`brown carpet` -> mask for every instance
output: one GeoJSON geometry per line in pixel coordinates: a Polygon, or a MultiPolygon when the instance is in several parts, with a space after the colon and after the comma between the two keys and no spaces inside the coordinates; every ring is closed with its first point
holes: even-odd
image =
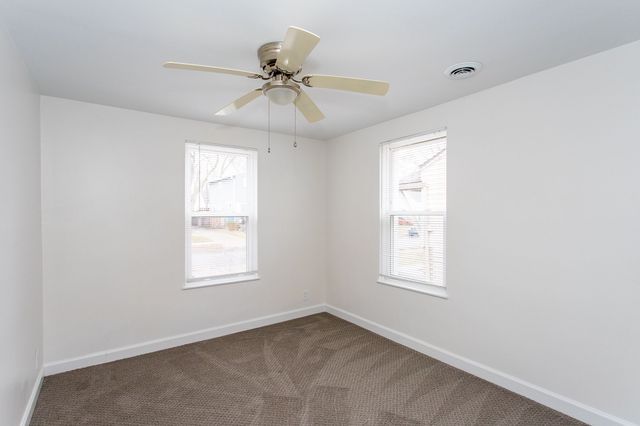
{"type": "Polygon", "coordinates": [[[388,340],[350,323],[324,313],[236,334],[119,361],[46,377],[32,419],[31,425],[336,425],[358,424],[381,425],[569,425],[581,423],[534,402],[388,340]]]}

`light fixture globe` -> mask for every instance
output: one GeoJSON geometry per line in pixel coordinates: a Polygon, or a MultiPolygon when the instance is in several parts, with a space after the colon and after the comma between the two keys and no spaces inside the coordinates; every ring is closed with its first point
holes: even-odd
{"type": "Polygon", "coordinates": [[[293,90],[287,87],[275,87],[270,89],[266,92],[266,96],[274,103],[280,105],[286,105],[294,101],[297,97],[297,93],[293,90]]]}
{"type": "Polygon", "coordinates": [[[278,105],[286,105],[295,101],[300,92],[300,89],[298,85],[290,81],[273,80],[263,85],[262,90],[264,95],[268,97],[270,101],[278,105]]]}

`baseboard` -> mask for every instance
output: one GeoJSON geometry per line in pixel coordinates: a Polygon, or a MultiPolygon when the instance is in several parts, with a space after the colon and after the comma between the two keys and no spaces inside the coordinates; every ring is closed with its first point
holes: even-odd
{"type": "Polygon", "coordinates": [[[44,375],[47,376],[77,369],[114,361],[197,342],[273,324],[325,311],[325,306],[320,304],[312,306],[279,313],[229,324],[154,340],[132,345],[93,353],[83,356],[44,364],[44,375]]]}
{"type": "Polygon", "coordinates": [[[592,425],[604,426],[615,425],[634,426],[635,424],[561,395],[474,361],[392,329],[331,305],[326,305],[326,311],[334,315],[393,341],[460,369],[558,411],[592,425]]]}
{"type": "Polygon", "coordinates": [[[31,393],[26,406],[22,417],[20,422],[20,426],[27,426],[30,424],[31,418],[33,414],[43,381],[44,373],[43,369],[41,368],[38,373],[31,393]]]}

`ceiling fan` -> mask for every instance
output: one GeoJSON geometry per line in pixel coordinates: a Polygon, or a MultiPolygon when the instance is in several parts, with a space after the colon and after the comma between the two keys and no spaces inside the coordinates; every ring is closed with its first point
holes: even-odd
{"type": "Polygon", "coordinates": [[[323,114],[307,94],[302,90],[300,86],[335,89],[382,96],[387,93],[389,86],[387,82],[382,81],[326,75],[306,75],[298,79],[304,61],[320,40],[318,36],[306,30],[293,26],[288,28],[284,40],[263,44],[257,51],[262,73],[220,67],[174,62],[166,62],[163,67],[236,75],[255,79],[268,81],[262,87],[254,89],[218,111],[216,115],[222,116],[230,114],[264,94],[272,102],[279,105],[285,105],[293,102],[298,110],[304,115],[308,122],[316,122],[324,118],[323,114]]]}

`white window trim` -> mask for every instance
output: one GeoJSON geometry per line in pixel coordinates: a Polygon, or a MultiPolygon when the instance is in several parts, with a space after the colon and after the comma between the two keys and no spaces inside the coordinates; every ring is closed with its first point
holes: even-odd
{"type": "Polygon", "coordinates": [[[401,279],[379,275],[377,283],[421,293],[426,294],[445,299],[448,299],[448,293],[446,287],[409,281],[411,280],[401,279]]]}
{"type": "Polygon", "coordinates": [[[447,137],[447,128],[439,129],[412,135],[383,142],[380,144],[379,159],[380,163],[379,170],[380,209],[379,214],[380,225],[379,244],[379,272],[378,283],[438,297],[448,299],[447,282],[447,211],[394,211],[389,208],[389,199],[385,189],[388,184],[385,180],[389,175],[389,149],[425,142],[435,141],[447,137]],[[443,248],[444,252],[443,267],[443,285],[438,285],[413,281],[397,277],[390,276],[383,249],[389,244],[391,223],[389,219],[397,215],[437,215],[443,217],[444,225],[444,241],[443,248]]]}
{"type": "Polygon", "coordinates": [[[197,141],[187,140],[185,144],[184,158],[185,170],[184,174],[185,238],[185,280],[183,286],[183,290],[259,280],[258,269],[258,230],[257,185],[258,163],[257,158],[258,150],[251,148],[237,147],[197,141]],[[211,147],[218,151],[236,154],[248,155],[247,174],[249,192],[248,197],[252,200],[251,210],[242,215],[235,212],[227,212],[211,214],[200,214],[196,216],[222,217],[231,216],[242,216],[247,217],[247,256],[248,272],[200,278],[190,278],[190,245],[191,221],[192,215],[189,183],[191,179],[188,175],[190,168],[189,160],[187,155],[189,148],[199,145],[211,147]]]}
{"type": "Polygon", "coordinates": [[[187,281],[183,287],[184,290],[206,287],[237,283],[256,281],[260,279],[260,277],[257,272],[252,273],[248,273],[225,275],[209,278],[187,281]]]}

